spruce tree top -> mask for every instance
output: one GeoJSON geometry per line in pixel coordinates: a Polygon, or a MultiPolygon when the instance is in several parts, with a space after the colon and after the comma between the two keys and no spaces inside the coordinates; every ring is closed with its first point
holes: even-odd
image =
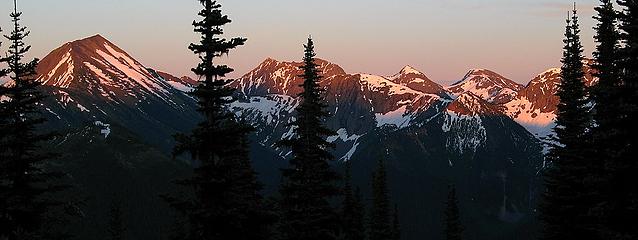
{"type": "Polygon", "coordinates": [[[199,43],[194,43],[189,46],[190,50],[199,55],[201,61],[196,68],[191,70],[199,76],[204,76],[207,82],[217,80],[226,76],[226,74],[233,72],[233,69],[225,65],[214,65],[213,59],[229,53],[230,50],[242,45],[246,42],[247,38],[236,37],[229,40],[221,37],[224,33],[222,26],[232,22],[227,15],[223,15],[221,11],[221,5],[217,1],[207,0],[200,0],[200,3],[205,7],[197,14],[203,18],[201,21],[194,21],[192,26],[196,27],[194,31],[201,34],[201,39],[199,43]]]}
{"type": "Polygon", "coordinates": [[[194,31],[201,35],[200,42],[191,44],[189,48],[192,52],[198,55],[201,61],[192,71],[203,79],[191,94],[198,100],[198,111],[205,117],[205,121],[199,124],[190,136],[180,134],[176,135],[177,144],[173,151],[174,156],[187,152],[191,153],[193,159],[204,161],[219,157],[221,153],[227,147],[220,147],[229,142],[226,138],[249,132],[252,129],[244,124],[238,124],[233,113],[229,111],[228,106],[234,100],[232,96],[235,90],[227,85],[231,80],[224,79],[227,74],[234,70],[226,65],[216,65],[214,60],[229,52],[233,49],[244,44],[247,39],[239,37],[227,39],[222,36],[224,32],[222,27],[231,22],[227,15],[222,15],[221,5],[211,0],[198,0],[204,8],[197,14],[203,19],[193,22],[194,31]]]}
{"type": "MultiPolygon", "coordinates": [[[[7,74],[7,70],[3,68],[0,68],[0,78],[5,77],[7,74]]],[[[7,61],[7,58],[6,58],[1,55],[0,56],[0,64],[1,64],[7,61]]],[[[4,95],[3,94],[2,89],[5,87],[0,84],[0,96],[4,95]]],[[[2,41],[0,41],[0,47],[2,47],[2,41]]],[[[2,32],[2,28],[0,26],[0,33],[2,32]]]]}
{"type": "Polygon", "coordinates": [[[593,16],[599,23],[595,26],[596,34],[594,37],[597,43],[596,49],[593,55],[595,59],[593,66],[596,71],[595,76],[600,80],[593,89],[592,96],[596,103],[596,111],[594,116],[598,125],[608,131],[616,118],[609,118],[616,112],[618,112],[619,105],[618,100],[619,98],[617,89],[621,84],[621,80],[619,76],[618,65],[619,34],[617,28],[617,14],[613,5],[612,0],[601,0],[601,5],[596,7],[597,16],[593,16]]]}
{"type": "MultiPolygon", "coordinates": [[[[558,139],[563,145],[577,144],[581,143],[584,136],[587,132],[591,122],[586,96],[586,87],[584,83],[583,58],[583,48],[580,39],[580,29],[578,21],[578,16],[575,8],[572,16],[568,18],[567,23],[564,43],[565,43],[562,61],[563,65],[561,69],[561,82],[557,94],[561,100],[558,105],[557,120],[557,127],[554,129],[558,139]]],[[[561,148],[556,145],[555,148],[561,148]]]]}
{"type": "Polygon", "coordinates": [[[330,204],[329,199],[340,194],[340,189],[334,184],[340,177],[332,168],[329,162],[335,160],[329,150],[335,146],[325,138],[336,134],[327,128],[324,122],[329,113],[326,109],[327,106],[322,96],[323,89],[319,85],[320,76],[315,61],[314,42],[309,38],[304,50],[303,80],[303,92],[299,94],[301,103],[296,109],[296,119],[291,124],[294,128],[294,137],[280,141],[280,145],[291,149],[290,167],[282,170],[283,179],[280,190],[282,197],[280,204],[283,222],[280,229],[284,239],[295,240],[302,239],[313,240],[311,239],[323,240],[334,239],[338,230],[336,212],[330,204]]]}
{"type": "MultiPolygon", "coordinates": [[[[638,62],[638,1],[634,0],[618,0],[618,4],[623,8],[623,11],[619,13],[621,36],[623,46],[621,55],[623,59],[623,75],[626,86],[629,92],[630,97],[629,101],[635,104],[638,100],[635,98],[638,94],[638,67],[636,63],[638,62]]],[[[630,109],[633,111],[638,111],[638,109],[630,109]]],[[[633,105],[632,108],[636,108],[633,105]]]]}
{"type": "Polygon", "coordinates": [[[30,50],[31,46],[25,44],[23,40],[24,39],[29,36],[30,32],[26,27],[20,25],[20,23],[22,12],[18,12],[17,5],[14,0],[14,11],[10,15],[13,25],[13,29],[10,35],[3,36],[8,39],[11,44],[8,51],[9,55],[7,59],[10,71],[14,74],[10,76],[17,86],[21,86],[23,84],[29,84],[26,82],[33,82],[31,78],[35,77],[36,71],[36,67],[38,63],[39,59],[34,59],[30,62],[26,63],[21,62],[25,54],[30,50]]]}
{"type": "MultiPolygon", "coordinates": [[[[301,97],[301,104],[296,108],[297,116],[296,121],[291,124],[297,126],[295,131],[297,134],[296,139],[283,140],[279,144],[291,148],[295,156],[290,164],[302,166],[305,164],[299,162],[308,160],[319,161],[332,161],[334,158],[329,150],[334,148],[334,144],[326,141],[325,137],[336,135],[336,133],[325,126],[324,121],[330,114],[327,109],[328,105],[322,95],[325,90],[319,86],[319,82],[321,78],[315,59],[316,55],[312,38],[308,38],[308,42],[303,46],[305,47],[303,60],[304,64],[302,68],[304,72],[301,76],[305,81],[300,85],[304,90],[298,95],[301,97]]],[[[330,172],[329,180],[336,180],[338,176],[330,170],[326,169],[325,173],[330,172]]],[[[287,175],[286,170],[283,175],[287,175]]]]}

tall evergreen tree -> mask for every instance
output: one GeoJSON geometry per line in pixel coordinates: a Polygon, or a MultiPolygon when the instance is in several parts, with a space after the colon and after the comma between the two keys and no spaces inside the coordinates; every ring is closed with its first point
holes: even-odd
{"type": "Polygon", "coordinates": [[[391,215],[390,206],[389,189],[388,191],[386,172],[384,160],[379,160],[377,168],[374,173],[372,179],[372,204],[370,216],[369,235],[369,240],[388,240],[392,239],[392,234],[391,215]]]}
{"type": "Polygon", "coordinates": [[[607,129],[611,130],[614,124],[616,118],[610,117],[619,114],[618,90],[621,84],[621,80],[619,76],[618,63],[619,33],[617,29],[617,15],[613,5],[612,0],[601,0],[601,4],[594,9],[598,13],[594,17],[598,22],[595,28],[596,33],[594,37],[597,43],[596,49],[593,55],[595,59],[592,67],[595,69],[595,76],[599,79],[598,84],[593,87],[592,94],[592,99],[596,102],[595,109],[594,118],[600,130],[607,129]]]}
{"type": "Polygon", "coordinates": [[[117,200],[113,200],[111,204],[110,209],[108,231],[111,240],[123,240],[125,235],[126,229],[124,222],[121,201],[117,200]]]}
{"type": "Polygon", "coordinates": [[[613,207],[612,198],[623,190],[613,183],[614,174],[609,170],[618,159],[623,147],[622,140],[623,129],[619,128],[624,110],[620,95],[622,82],[619,69],[619,33],[617,28],[618,16],[611,0],[600,0],[601,4],[594,9],[598,14],[594,17],[598,22],[595,28],[596,33],[594,37],[597,43],[596,49],[593,55],[594,59],[593,67],[595,71],[595,76],[599,79],[598,84],[592,87],[591,97],[594,102],[593,116],[596,124],[592,132],[592,147],[597,150],[588,157],[597,161],[592,161],[588,173],[591,185],[589,191],[593,193],[592,199],[594,203],[591,213],[592,221],[591,230],[596,231],[601,239],[615,238],[616,234],[612,231],[610,211],[613,207]]]}
{"type": "Polygon", "coordinates": [[[352,166],[350,160],[346,164],[345,182],[343,192],[344,197],[342,205],[341,217],[342,221],[343,237],[344,240],[361,240],[365,239],[364,213],[363,204],[361,201],[359,189],[353,190],[351,175],[351,170],[352,166]]]}
{"type": "Polygon", "coordinates": [[[454,185],[450,185],[448,191],[448,195],[446,204],[445,215],[445,230],[446,240],[459,240],[463,239],[463,232],[464,230],[460,218],[460,213],[458,205],[458,200],[456,194],[456,189],[454,185]]]}
{"type": "Polygon", "coordinates": [[[35,59],[24,63],[24,56],[31,48],[23,42],[30,33],[20,23],[22,13],[17,11],[17,4],[14,0],[14,10],[10,15],[14,27],[10,34],[3,36],[10,41],[8,56],[3,60],[8,64],[8,69],[0,74],[8,74],[12,83],[2,87],[1,93],[4,97],[0,104],[0,239],[41,239],[51,237],[44,228],[45,224],[49,224],[47,212],[58,203],[45,196],[61,189],[57,186],[52,185],[52,180],[58,175],[45,171],[44,166],[54,155],[44,152],[42,145],[54,135],[48,134],[42,134],[37,131],[38,126],[46,121],[39,112],[38,105],[44,97],[38,89],[41,83],[35,80],[36,68],[39,60],[35,59]]]}
{"type": "Polygon", "coordinates": [[[205,118],[189,135],[176,135],[177,144],[174,150],[174,154],[190,153],[195,167],[193,174],[190,178],[177,182],[191,192],[191,198],[186,195],[164,197],[188,219],[189,231],[185,239],[231,239],[235,240],[258,239],[267,239],[270,217],[264,206],[260,191],[262,187],[257,180],[249,159],[247,134],[253,129],[236,119],[233,113],[228,109],[228,105],[234,100],[232,96],[234,90],[227,85],[231,82],[224,77],[234,70],[226,65],[215,65],[214,60],[246,42],[245,38],[226,39],[222,37],[224,33],[222,27],[232,21],[227,16],[222,14],[221,5],[211,0],[198,0],[204,8],[198,14],[203,19],[194,22],[195,32],[201,35],[201,42],[191,44],[189,49],[199,56],[201,62],[192,71],[203,79],[192,94],[198,101],[199,111],[205,118]]]}
{"type": "Polygon", "coordinates": [[[295,120],[292,124],[295,128],[295,137],[281,141],[280,145],[291,149],[292,157],[289,168],[282,170],[283,181],[280,190],[281,195],[280,206],[282,218],[281,231],[283,239],[295,240],[302,239],[306,240],[321,239],[326,240],[335,239],[338,233],[337,218],[337,213],[330,204],[329,200],[339,194],[339,190],[335,183],[339,178],[338,174],[331,168],[329,162],[334,159],[329,150],[335,146],[327,141],[326,137],[336,134],[325,126],[324,121],[329,115],[325,101],[322,95],[324,91],[319,85],[320,77],[315,58],[314,43],[310,37],[305,47],[305,54],[303,60],[303,90],[299,95],[301,103],[296,109],[297,115],[295,120]]]}
{"type": "Polygon", "coordinates": [[[619,24],[621,44],[619,52],[620,59],[619,64],[619,70],[622,83],[619,96],[621,103],[622,114],[613,117],[620,119],[618,125],[620,142],[616,158],[611,163],[609,169],[613,178],[609,186],[613,187],[612,208],[610,212],[611,225],[618,234],[617,238],[638,239],[638,230],[635,225],[625,220],[638,218],[638,174],[638,161],[636,157],[638,153],[638,127],[636,123],[638,119],[638,1],[632,0],[617,0],[622,10],[619,14],[619,24]]]}
{"type": "Polygon", "coordinates": [[[399,213],[398,206],[399,205],[395,204],[392,221],[392,230],[391,239],[394,240],[400,240],[401,238],[401,234],[399,218],[399,213]]]}
{"type": "MultiPolygon", "coordinates": [[[[4,80],[4,79],[7,75],[7,69],[4,69],[4,65],[7,63],[8,59],[0,55],[0,80],[4,80]]],[[[2,84],[0,84],[0,97],[3,96],[4,96],[6,87],[2,84]]],[[[2,47],[2,42],[0,39],[0,47],[2,47]]],[[[2,29],[0,26],[0,34],[2,33],[2,29]]],[[[0,118],[0,121],[3,121],[4,119],[5,118],[0,118]]],[[[0,104],[2,100],[0,98],[0,104]]],[[[0,105],[0,106],[2,106],[4,105],[0,105]]]]}
{"type": "MultiPolygon", "coordinates": [[[[7,73],[6,74],[6,69],[2,68],[0,68],[0,77],[5,77],[7,73]]],[[[7,61],[6,58],[2,57],[0,57],[0,63],[4,64],[7,61]]],[[[2,47],[2,41],[0,41],[0,47],[2,47]]],[[[0,33],[2,33],[2,31],[3,31],[1,27],[0,28],[0,33]]]]}
{"type": "Polygon", "coordinates": [[[564,52],[562,61],[561,78],[557,95],[560,99],[557,112],[557,125],[554,129],[556,134],[553,139],[555,143],[552,147],[548,156],[551,161],[551,165],[546,173],[545,182],[544,202],[541,208],[544,225],[543,239],[581,239],[593,236],[587,230],[591,228],[589,213],[592,207],[591,193],[587,187],[585,180],[588,176],[588,170],[591,164],[587,147],[591,117],[586,96],[582,58],[582,47],[579,36],[580,32],[577,12],[574,8],[573,14],[567,21],[564,52]]]}

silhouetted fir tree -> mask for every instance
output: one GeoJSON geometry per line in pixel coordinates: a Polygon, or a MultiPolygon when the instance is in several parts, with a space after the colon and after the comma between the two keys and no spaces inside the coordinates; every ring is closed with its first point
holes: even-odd
{"type": "Polygon", "coordinates": [[[617,239],[638,239],[638,229],[636,225],[625,219],[638,219],[638,173],[638,137],[638,104],[638,1],[632,0],[619,0],[618,3],[622,10],[619,14],[619,25],[621,40],[619,68],[622,84],[619,96],[623,113],[614,117],[620,119],[618,125],[620,142],[618,150],[618,157],[610,165],[610,170],[613,177],[610,184],[613,188],[613,196],[611,202],[612,208],[610,212],[611,225],[617,232],[617,239]]]}
{"type": "Polygon", "coordinates": [[[393,215],[392,224],[392,230],[391,239],[394,240],[400,240],[401,238],[401,234],[399,218],[399,214],[398,205],[395,204],[393,215]]]}
{"type": "Polygon", "coordinates": [[[117,200],[113,200],[110,207],[109,220],[108,231],[111,240],[121,240],[125,238],[126,229],[123,218],[122,205],[121,201],[117,200]]]}
{"type": "MultiPolygon", "coordinates": [[[[595,60],[592,66],[595,70],[595,75],[599,80],[592,90],[592,99],[596,102],[594,115],[593,115],[599,130],[613,130],[615,118],[610,116],[615,116],[619,114],[620,109],[618,109],[620,104],[618,95],[621,84],[621,80],[619,76],[618,63],[619,34],[617,28],[617,15],[611,0],[601,0],[601,5],[596,7],[597,16],[593,16],[598,22],[595,28],[596,32],[594,37],[597,43],[596,49],[593,55],[595,60]]],[[[604,142],[596,142],[603,144],[604,142]]]]}
{"type": "Polygon", "coordinates": [[[612,183],[613,174],[608,169],[618,158],[623,146],[621,135],[623,131],[619,128],[623,113],[620,91],[622,82],[619,73],[619,33],[617,27],[617,14],[612,0],[601,0],[601,4],[594,9],[598,15],[594,17],[598,22],[595,28],[596,33],[594,37],[597,43],[596,49],[593,54],[594,58],[593,68],[599,83],[592,87],[591,97],[594,102],[593,116],[596,124],[592,132],[592,148],[597,149],[588,157],[592,160],[587,178],[592,185],[589,190],[593,193],[592,199],[594,202],[591,213],[592,219],[596,220],[590,228],[599,233],[599,237],[606,239],[614,238],[615,234],[610,229],[610,211],[612,203],[610,197],[616,195],[615,191],[624,191],[612,183]]]}
{"type": "Polygon", "coordinates": [[[227,106],[234,101],[232,97],[234,90],[227,85],[231,81],[224,78],[234,70],[226,65],[215,65],[213,60],[246,43],[246,39],[242,38],[226,39],[220,36],[224,33],[222,27],[231,22],[227,16],[222,14],[220,4],[211,0],[198,0],[204,7],[199,13],[202,20],[194,22],[195,32],[201,34],[201,42],[191,44],[189,49],[199,56],[201,62],[192,71],[203,79],[192,94],[198,101],[199,111],[205,118],[189,135],[177,135],[174,154],[190,153],[195,167],[193,174],[190,178],[177,182],[191,193],[178,196],[165,196],[166,200],[175,208],[186,216],[189,232],[183,239],[231,239],[236,240],[269,238],[268,227],[271,215],[265,210],[260,192],[262,186],[258,183],[249,159],[247,134],[252,131],[251,127],[238,121],[227,106]]]}
{"type": "Polygon", "coordinates": [[[374,173],[372,179],[372,202],[369,227],[369,240],[389,240],[393,238],[392,233],[391,216],[389,192],[387,182],[385,164],[383,160],[379,160],[377,168],[374,173]]]}
{"type": "Polygon", "coordinates": [[[589,157],[588,150],[589,129],[591,125],[591,115],[586,96],[582,58],[582,46],[580,42],[578,17],[575,9],[572,16],[567,21],[564,52],[562,60],[561,80],[557,94],[560,99],[557,109],[557,125],[554,129],[556,135],[552,137],[555,142],[551,147],[548,158],[552,162],[546,171],[544,199],[541,209],[541,215],[544,225],[543,235],[544,239],[587,239],[593,235],[588,230],[591,224],[589,214],[592,208],[591,192],[586,183],[592,159],[589,157]]]}
{"type": "MultiPolygon", "coordinates": [[[[7,63],[8,59],[1,55],[0,56],[0,79],[4,79],[7,75],[7,69],[4,69],[3,66],[7,63]]],[[[5,86],[2,84],[0,84],[0,96],[4,96],[6,90],[5,86]]],[[[0,118],[0,124],[4,124],[1,122],[4,122],[5,118],[0,118]]],[[[0,26],[0,34],[2,33],[2,29],[0,26]]],[[[2,41],[0,41],[0,47],[2,47],[2,41]]],[[[0,133],[0,136],[4,134],[0,133]]],[[[2,110],[3,109],[0,109],[0,113],[2,110]]],[[[3,106],[4,105],[0,105],[1,106],[3,106]]]]}
{"type": "MultiPolygon", "coordinates": [[[[6,77],[7,75],[7,70],[3,68],[0,68],[0,78],[2,77],[6,77]]],[[[4,64],[3,65],[8,61],[4,56],[0,56],[0,64],[4,64]]],[[[1,27],[0,28],[0,34],[3,31],[1,27]]],[[[2,47],[2,41],[0,41],[0,47],[2,47]]],[[[0,86],[2,86],[1,84],[0,86]]]]}
{"type": "Polygon", "coordinates": [[[282,170],[282,176],[280,208],[282,219],[280,232],[283,239],[294,240],[302,239],[307,240],[326,240],[335,239],[338,234],[338,213],[330,204],[329,200],[339,194],[340,190],[334,183],[340,178],[328,163],[334,159],[329,150],[335,146],[325,138],[336,134],[325,126],[324,121],[329,115],[326,103],[322,95],[325,90],[319,86],[320,77],[315,60],[314,42],[309,38],[305,48],[305,54],[303,60],[303,90],[299,95],[301,103],[296,109],[296,119],[292,124],[295,134],[293,138],[281,141],[280,145],[291,149],[290,167],[282,170]]]}
{"type": "Polygon", "coordinates": [[[346,164],[345,182],[343,191],[344,199],[343,199],[341,215],[342,223],[343,235],[342,239],[347,240],[361,240],[365,239],[365,232],[363,203],[361,201],[359,189],[353,190],[351,175],[351,163],[349,160],[346,164]]]}
{"type": "Polygon", "coordinates": [[[463,233],[464,229],[461,222],[460,217],[460,213],[458,205],[458,200],[456,194],[456,189],[454,185],[450,185],[448,188],[448,194],[445,211],[445,232],[446,240],[459,240],[463,239],[463,233]]]}
{"type": "Polygon", "coordinates": [[[63,188],[52,183],[59,175],[45,171],[44,166],[54,155],[45,152],[41,145],[54,136],[50,134],[42,134],[37,131],[38,126],[45,122],[38,109],[38,105],[44,98],[38,88],[41,83],[35,80],[37,59],[27,62],[23,62],[24,56],[31,48],[23,42],[30,33],[20,23],[22,13],[17,11],[17,5],[14,0],[14,11],[10,14],[13,24],[13,29],[10,34],[4,36],[10,43],[7,57],[2,60],[9,66],[0,75],[8,74],[12,82],[6,86],[1,88],[1,93],[5,98],[0,104],[0,239],[5,238],[9,240],[18,239],[45,239],[53,237],[52,233],[43,227],[56,219],[48,219],[47,212],[60,203],[46,196],[63,188]]]}

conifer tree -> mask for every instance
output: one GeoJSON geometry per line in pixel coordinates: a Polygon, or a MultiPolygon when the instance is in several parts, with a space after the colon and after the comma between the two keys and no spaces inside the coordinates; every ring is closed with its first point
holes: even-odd
{"type": "Polygon", "coordinates": [[[394,240],[400,240],[401,238],[401,234],[399,218],[399,213],[398,206],[396,203],[393,214],[392,225],[392,230],[391,239],[394,240]]]}
{"type": "Polygon", "coordinates": [[[592,67],[596,70],[595,75],[599,79],[598,84],[593,87],[592,97],[596,104],[594,117],[599,129],[604,131],[613,127],[613,121],[618,118],[609,117],[619,114],[618,90],[621,84],[621,79],[619,78],[618,61],[619,34],[617,28],[617,15],[613,5],[612,0],[601,0],[601,5],[596,7],[597,16],[593,17],[599,22],[595,27],[596,33],[594,37],[597,43],[596,49],[593,55],[595,59],[592,67]]]}
{"type": "Polygon", "coordinates": [[[364,213],[363,204],[361,201],[359,189],[353,190],[351,175],[351,163],[349,160],[346,164],[345,182],[343,192],[344,197],[342,205],[341,220],[342,218],[343,238],[345,240],[361,240],[365,239],[364,213]]]}
{"type": "MultiPolygon", "coordinates": [[[[4,79],[7,75],[7,69],[4,69],[4,65],[7,63],[8,59],[1,55],[0,56],[0,80],[4,80],[4,79]]],[[[3,84],[0,84],[0,97],[5,95],[6,88],[5,87],[3,84]]],[[[2,118],[0,118],[0,124],[4,124],[2,122],[6,119],[2,118]]],[[[0,39],[0,47],[2,47],[2,42],[0,39]]],[[[2,33],[2,29],[0,26],[0,34],[2,33]]],[[[1,100],[0,98],[0,104],[2,104],[1,100]]],[[[5,135],[1,133],[0,133],[1,135],[5,135]]],[[[2,111],[0,108],[0,112],[2,111]]],[[[0,105],[0,106],[4,106],[2,105],[0,105]]]]}
{"type": "Polygon", "coordinates": [[[617,157],[610,162],[609,172],[613,178],[608,186],[612,187],[611,209],[607,218],[611,220],[610,225],[617,233],[616,239],[638,239],[638,230],[632,222],[625,220],[638,218],[638,176],[635,172],[638,172],[638,137],[638,127],[636,123],[638,119],[638,1],[632,0],[617,0],[621,8],[619,14],[620,46],[619,53],[619,73],[622,80],[619,96],[623,113],[614,117],[619,119],[618,128],[620,143],[616,153],[617,157]]]}
{"type": "Polygon", "coordinates": [[[448,191],[448,195],[446,204],[445,215],[445,230],[446,240],[463,240],[463,228],[462,224],[460,220],[460,213],[458,205],[458,200],[456,194],[456,189],[454,185],[450,185],[448,191]]]}
{"type": "Polygon", "coordinates": [[[370,216],[369,235],[370,240],[388,240],[392,239],[392,233],[391,216],[389,192],[387,182],[385,164],[383,160],[379,160],[377,168],[374,173],[372,179],[372,203],[370,216]]]}
{"type": "Polygon", "coordinates": [[[192,177],[177,182],[192,193],[178,196],[165,196],[166,200],[175,208],[186,216],[190,232],[183,239],[227,239],[240,240],[269,238],[270,213],[265,209],[260,191],[262,187],[258,182],[250,162],[247,136],[253,128],[237,120],[227,106],[234,101],[232,95],[235,90],[228,86],[230,81],[224,77],[234,70],[226,65],[215,65],[214,60],[226,54],[231,50],[245,43],[245,38],[238,38],[227,39],[223,38],[223,26],[231,22],[228,16],[222,14],[221,5],[211,0],[199,0],[203,7],[198,15],[203,19],[194,22],[195,32],[201,35],[201,42],[191,44],[189,49],[199,56],[201,62],[192,71],[203,79],[192,94],[198,101],[199,111],[205,118],[189,135],[177,135],[174,154],[190,153],[195,167],[192,177]]]}
{"type": "Polygon", "coordinates": [[[552,139],[556,142],[551,147],[548,157],[552,164],[546,172],[544,199],[541,209],[544,226],[543,239],[580,239],[593,236],[586,230],[590,229],[591,219],[588,215],[592,207],[591,193],[587,187],[585,180],[588,176],[588,170],[591,165],[591,158],[588,158],[588,135],[591,124],[591,117],[586,96],[582,58],[582,47],[579,36],[580,32],[577,13],[574,8],[573,14],[567,21],[564,52],[562,61],[561,78],[557,95],[560,99],[557,112],[557,125],[554,129],[556,134],[552,139]]]}
{"type": "MultiPolygon", "coordinates": [[[[0,65],[0,79],[6,77],[7,73],[7,70],[2,67],[7,61],[8,61],[5,57],[1,56],[0,57],[0,64],[4,64],[2,65],[0,65]]],[[[0,34],[2,33],[2,29],[0,26],[0,34]]],[[[2,41],[0,41],[0,47],[2,47],[2,41]]],[[[1,83],[0,86],[0,87],[4,87],[1,83]]]]}
{"type": "Polygon", "coordinates": [[[115,200],[111,202],[108,231],[110,235],[110,240],[120,240],[124,239],[124,237],[126,230],[124,223],[122,208],[122,204],[119,200],[115,200]]]}
{"type": "Polygon", "coordinates": [[[337,213],[330,204],[329,200],[339,194],[339,190],[335,183],[339,178],[338,174],[331,168],[329,162],[334,160],[329,150],[334,147],[325,138],[336,134],[325,126],[325,118],[329,117],[329,113],[326,109],[327,105],[322,95],[324,91],[319,85],[320,77],[315,58],[314,43],[310,37],[305,47],[305,52],[303,60],[303,90],[299,95],[301,103],[296,109],[296,119],[292,124],[295,134],[293,138],[281,141],[279,145],[290,148],[292,156],[290,160],[290,167],[282,170],[283,181],[280,190],[281,197],[280,206],[282,220],[280,232],[283,239],[294,240],[302,239],[307,240],[327,240],[334,239],[338,236],[337,213]]]}
{"type": "Polygon", "coordinates": [[[58,203],[45,196],[48,194],[61,190],[61,186],[55,186],[52,182],[58,175],[45,171],[44,166],[54,155],[46,153],[41,146],[54,135],[42,134],[37,131],[37,127],[46,121],[41,116],[37,105],[45,98],[38,89],[41,83],[35,80],[36,68],[39,60],[35,59],[24,63],[24,57],[31,48],[23,42],[30,33],[20,23],[22,13],[17,11],[17,4],[14,0],[14,10],[10,15],[13,25],[12,33],[4,36],[10,43],[8,55],[3,61],[9,66],[0,75],[8,74],[12,83],[2,87],[0,94],[5,97],[0,104],[0,238],[5,238],[9,240],[17,239],[44,238],[51,237],[43,226],[48,223],[47,212],[58,203]]]}
{"type": "Polygon", "coordinates": [[[610,212],[612,204],[611,198],[623,190],[619,188],[612,182],[613,174],[609,169],[617,160],[622,149],[622,135],[624,131],[619,128],[624,110],[623,109],[620,95],[622,82],[619,69],[619,33],[617,28],[618,16],[611,0],[601,0],[601,4],[594,9],[598,15],[594,17],[598,22],[595,28],[596,33],[594,37],[597,43],[595,52],[593,53],[594,59],[593,68],[599,83],[592,87],[591,97],[594,102],[593,118],[596,124],[592,132],[592,147],[597,150],[588,156],[592,160],[588,170],[589,176],[585,179],[591,179],[591,185],[589,189],[593,203],[591,212],[592,222],[590,229],[598,233],[598,237],[605,239],[614,238],[616,234],[610,230],[614,227],[610,225],[610,212]]]}

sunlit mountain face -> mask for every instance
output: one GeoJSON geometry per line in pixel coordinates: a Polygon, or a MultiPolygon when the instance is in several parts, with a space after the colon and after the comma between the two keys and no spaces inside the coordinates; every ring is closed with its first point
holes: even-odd
{"type": "MultiPolygon", "coordinates": [[[[320,82],[331,115],[326,124],[338,133],[327,140],[335,144],[335,166],[339,168],[347,161],[352,162],[354,180],[365,192],[369,191],[369,178],[379,157],[387,159],[393,198],[404,209],[420,209],[402,216],[406,236],[436,236],[441,229],[420,227],[439,225],[447,181],[457,182],[460,194],[466,203],[462,206],[471,218],[495,222],[489,226],[472,226],[467,231],[497,237],[518,235],[517,226],[533,222],[541,182],[539,173],[543,166],[542,139],[551,132],[556,115],[556,92],[560,69],[552,69],[540,74],[526,85],[521,85],[495,72],[485,69],[472,69],[453,85],[444,86],[429,78],[425,73],[407,65],[392,76],[345,72],[339,65],[322,59],[316,59],[322,78],[320,82]],[[493,231],[497,228],[510,229],[505,231],[493,231]]],[[[123,50],[100,35],[67,43],[47,55],[38,67],[38,80],[43,82],[45,90],[50,96],[42,106],[52,128],[59,129],[77,149],[90,148],[99,138],[112,148],[107,154],[122,155],[126,149],[108,144],[109,139],[127,138],[162,154],[168,154],[173,144],[172,134],[189,131],[200,120],[194,99],[187,94],[199,83],[188,77],[177,77],[145,65],[123,50]],[[84,147],[80,141],[88,141],[84,147]]],[[[290,152],[275,145],[279,140],[291,137],[294,131],[290,124],[295,118],[295,109],[300,102],[302,63],[281,61],[269,58],[230,84],[236,91],[236,101],[229,107],[235,114],[255,127],[251,145],[254,163],[269,192],[277,188],[280,168],[286,165],[290,152]]],[[[145,156],[130,162],[132,176],[136,177],[136,165],[151,163],[162,170],[158,174],[171,175],[169,163],[162,160],[156,161],[145,156]]],[[[595,81],[587,67],[589,86],[595,81]]],[[[83,174],[89,183],[97,180],[83,174]]],[[[67,146],[67,141],[59,141],[60,146],[67,146]]],[[[154,234],[140,229],[140,234],[154,234]]]]}

